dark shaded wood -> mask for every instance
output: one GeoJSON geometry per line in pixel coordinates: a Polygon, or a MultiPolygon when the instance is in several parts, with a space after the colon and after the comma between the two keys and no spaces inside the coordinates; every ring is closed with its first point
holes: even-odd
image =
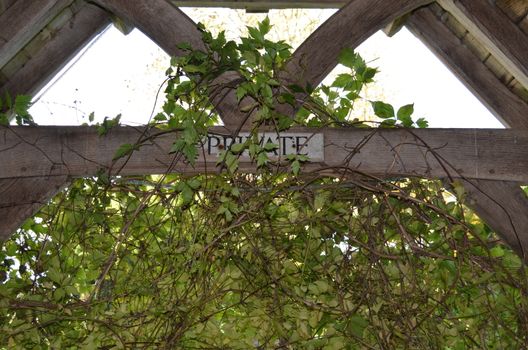
{"type": "Polygon", "coordinates": [[[528,199],[525,193],[520,189],[519,184],[514,182],[496,181],[479,180],[477,181],[462,181],[467,195],[467,203],[489,226],[493,230],[526,262],[528,262],[528,199]]]}
{"type": "Polygon", "coordinates": [[[96,35],[110,23],[111,21],[107,13],[103,10],[94,5],[86,3],[79,12],[75,14],[68,24],[62,27],[47,43],[42,49],[14,74],[10,77],[8,81],[0,87],[0,93],[7,91],[13,96],[20,94],[32,95],[39,91],[64,65],[96,35]]]}
{"type": "Polygon", "coordinates": [[[488,67],[467,47],[461,41],[428,7],[415,11],[406,24],[407,28],[424,43],[499,120],[505,125],[520,128],[528,128],[528,105],[502,83],[488,67]]]}
{"type": "Polygon", "coordinates": [[[10,179],[0,179],[0,243],[8,239],[13,232],[20,227],[27,218],[33,215],[54,195],[67,183],[67,176],[56,176],[54,177],[18,178],[10,179]]]}
{"type": "Polygon", "coordinates": [[[449,12],[471,32],[501,63],[514,77],[524,85],[528,87],[528,49],[528,37],[509,17],[490,1],[460,0],[438,0],[439,4],[449,12]]]}
{"type": "MultiPolygon", "coordinates": [[[[381,176],[415,176],[431,178],[457,177],[528,182],[528,158],[525,153],[528,148],[528,131],[472,129],[377,129],[337,128],[309,129],[304,128],[289,130],[295,132],[324,133],[324,162],[310,165],[311,170],[329,167],[345,167],[381,176]]],[[[166,134],[157,138],[155,143],[147,142],[124,164],[123,158],[114,164],[113,158],[117,149],[125,143],[134,144],[143,132],[143,128],[123,127],[112,129],[104,138],[98,135],[95,127],[13,127],[0,130],[0,178],[51,176],[93,176],[101,169],[112,169],[112,173],[127,175],[141,175],[171,171],[191,174],[204,171],[216,171],[216,155],[208,156],[206,150],[199,150],[200,156],[195,167],[180,160],[172,170],[173,157],[169,151],[178,134],[166,134]]],[[[225,128],[216,127],[209,130],[214,134],[228,134],[225,128]]],[[[242,160],[242,170],[253,171],[255,166],[242,160]]]]}
{"type": "Polygon", "coordinates": [[[205,0],[170,0],[170,2],[177,6],[188,7],[223,7],[240,9],[257,10],[279,9],[290,8],[339,8],[346,4],[349,0],[266,0],[221,0],[217,1],[205,0]]]}
{"type": "Polygon", "coordinates": [[[72,3],[73,0],[18,0],[3,13],[0,17],[0,67],[4,66],[13,57],[50,21],[61,11],[72,3]]]}

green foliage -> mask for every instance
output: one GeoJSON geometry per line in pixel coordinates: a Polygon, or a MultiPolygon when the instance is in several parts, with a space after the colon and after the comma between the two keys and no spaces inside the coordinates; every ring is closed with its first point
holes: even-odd
{"type": "Polygon", "coordinates": [[[3,100],[0,99],[0,118],[0,126],[8,126],[10,122],[11,117],[15,118],[17,125],[34,125],[33,119],[28,110],[31,106],[31,97],[24,95],[19,95],[15,97],[15,101],[13,103],[11,96],[8,94],[6,94],[3,100]]]}
{"type": "MultiPolygon", "coordinates": [[[[267,41],[270,24],[267,20],[255,28],[248,28],[249,36],[236,43],[203,31],[207,51],[195,51],[186,44],[179,45],[188,55],[172,59],[163,110],[150,125],[161,133],[178,132],[172,148],[174,160],[194,164],[198,155],[196,146],[218,119],[207,96],[214,92],[213,81],[226,72],[237,71],[240,78],[231,89],[243,108],[254,117],[250,138],[223,150],[218,161],[223,173],[194,176],[162,175],[143,177],[110,177],[103,171],[95,178],[76,180],[29,221],[0,249],[0,347],[12,349],[100,349],[157,348],[205,349],[475,349],[522,348],[528,340],[527,280],[524,264],[495,235],[436,181],[413,179],[384,180],[346,168],[337,178],[303,169],[308,157],[293,153],[278,161],[270,155],[279,145],[258,140],[257,129],[264,125],[279,132],[292,126],[367,127],[425,127],[425,120],[412,120],[413,104],[396,109],[383,101],[371,102],[377,121],[350,120],[350,113],[364,86],[372,81],[376,70],[368,67],[359,55],[346,49],[339,60],[349,71],[339,76],[331,86],[280,85],[280,71],[290,56],[288,44],[267,41]],[[246,153],[259,169],[255,174],[240,173],[239,158],[246,153]],[[293,119],[281,113],[280,103],[299,110],[293,119]],[[306,92],[311,95],[300,106],[295,96],[306,92]]],[[[121,145],[113,158],[126,157],[140,147],[142,143],[121,145]]],[[[119,121],[117,117],[98,126],[102,137],[119,121]]],[[[465,195],[455,182],[454,193],[465,195]]]]}

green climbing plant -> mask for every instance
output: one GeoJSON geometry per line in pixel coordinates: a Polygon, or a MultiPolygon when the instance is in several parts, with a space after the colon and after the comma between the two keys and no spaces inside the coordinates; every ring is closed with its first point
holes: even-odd
{"type": "MultiPolygon", "coordinates": [[[[173,59],[167,72],[166,103],[147,127],[165,133],[176,132],[173,147],[174,161],[194,164],[207,129],[220,121],[210,98],[218,78],[227,72],[236,72],[238,80],[230,89],[252,122],[249,136],[220,153],[217,164],[225,171],[191,176],[164,174],[141,177],[109,176],[104,170],[95,178],[76,179],[18,231],[0,250],[0,348],[13,349],[134,349],[138,348],[219,349],[474,349],[523,348],[528,340],[527,280],[524,264],[506,245],[438,181],[399,178],[388,180],[346,169],[331,176],[302,168],[309,158],[295,153],[279,160],[270,155],[279,145],[258,139],[259,127],[281,132],[295,126],[385,128],[426,126],[426,120],[413,118],[413,104],[396,108],[383,101],[371,101],[374,116],[367,121],[349,118],[364,86],[373,82],[376,72],[353,50],[343,50],[339,62],[349,69],[328,86],[312,87],[281,83],[281,71],[291,56],[289,45],[265,39],[271,23],[263,21],[238,42],[227,41],[222,33],[214,37],[202,27],[205,52],[181,45],[188,54],[173,59]],[[247,174],[239,170],[240,156],[246,153],[258,170],[247,174]],[[282,113],[282,104],[295,111],[295,116],[282,113]],[[299,94],[308,95],[300,103],[299,94]]],[[[126,157],[142,147],[142,141],[122,146],[116,151],[115,159],[126,157]]],[[[463,188],[455,182],[452,190],[463,200],[463,188]]],[[[99,126],[102,138],[114,122],[99,126]]]]}

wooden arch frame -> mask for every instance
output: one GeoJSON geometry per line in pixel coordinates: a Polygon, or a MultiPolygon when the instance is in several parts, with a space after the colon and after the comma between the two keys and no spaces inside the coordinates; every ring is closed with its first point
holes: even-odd
{"type": "MultiPolygon", "coordinates": [[[[295,53],[287,69],[285,80],[289,75],[298,76],[302,65],[304,82],[316,86],[336,64],[338,52],[345,46],[355,47],[377,30],[401,16],[431,2],[426,0],[352,0],[326,23],[321,26],[295,53]],[[345,30],[351,24],[353,29],[349,35],[344,35],[345,30]],[[324,45],[314,52],[313,47],[318,44],[324,45]]],[[[97,0],[96,3],[141,30],[173,56],[179,54],[175,44],[182,41],[189,42],[198,48],[201,44],[201,36],[192,21],[176,8],[163,0],[152,0],[147,6],[142,0],[97,0]]],[[[528,231],[528,220],[524,214],[528,209],[528,201],[515,182],[490,181],[468,182],[468,190],[474,201],[473,205],[479,215],[493,228],[522,256],[526,258],[523,247],[528,247],[528,237],[519,233],[528,231]]],[[[0,223],[0,237],[4,237],[30,215],[62,185],[67,181],[66,175],[57,177],[4,179],[0,179],[0,188],[7,186],[13,190],[11,194],[24,209],[9,207],[0,208],[0,214],[8,213],[4,216],[10,218],[11,223],[6,230],[4,223],[0,223]],[[25,193],[27,197],[25,201],[20,200],[20,193],[25,193]],[[18,219],[14,213],[22,214],[18,219]],[[39,193],[36,188],[42,189],[39,193]]],[[[226,126],[231,129],[240,125],[242,116],[233,95],[220,95],[216,101],[217,109],[223,117],[226,126]]],[[[226,75],[223,82],[230,80],[232,76],[226,75]]]]}

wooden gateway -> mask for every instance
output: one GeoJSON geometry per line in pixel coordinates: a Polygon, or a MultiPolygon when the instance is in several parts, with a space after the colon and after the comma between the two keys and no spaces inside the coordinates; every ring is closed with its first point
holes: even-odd
{"type": "MultiPolygon", "coordinates": [[[[202,47],[201,34],[194,23],[179,10],[177,6],[212,6],[245,8],[252,11],[264,11],[270,8],[301,7],[341,7],[339,11],[306,40],[294,54],[285,71],[284,80],[302,76],[302,83],[317,86],[336,65],[339,52],[346,47],[355,48],[380,28],[391,36],[404,25],[426,44],[509,130],[447,129],[404,130],[308,129],[292,130],[283,135],[267,135],[263,132],[262,137],[275,137],[283,146],[279,152],[303,143],[313,162],[307,166],[315,168],[341,164],[348,153],[339,150],[364,145],[349,167],[382,176],[404,175],[433,178],[458,177],[465,185],[473,209],[520,255],[528,251],[528,199],[519,186],[528,183],[528,57],[528,2],[524,0],[477,1],[473,0],[392,0],[310,1],[262,0],[243,1],[93,0],[1,0],[0,5],[0,87],[2,93],[35,95],[81,48],[113,21],[125,33],[137,27],[171,55],[179,56],[178,43],[187,42],[198,48],[202,47]]],[[[117,128],[101,139],[91,127],[1,127],[0,132],[0,240],[5,240],[30,216],[73,177],[94,175],[102,167],[120,169],[120,174],[144,174],[166,172],[169,162],[170,140],[161,138],[159,144],[136,151],[126,164],[114,164],[112,156],[119,145],[136,140],[142,129],[127,127],[117,128]]],[[[211,97],[226,126],[213,128],[204,145],[204,155],[193,168],[187,164],[178,165],[171,171],[190,173],[214,169],[218,147],[245,135],[237,132],[244,127],[244,115],[233,94],[211,97]]],[[[238,77],[226,73],[218,84],[226,84],[238,77]]],[[[242,162],[243,169],[251,170],[251,164],[242,162]]]]}

